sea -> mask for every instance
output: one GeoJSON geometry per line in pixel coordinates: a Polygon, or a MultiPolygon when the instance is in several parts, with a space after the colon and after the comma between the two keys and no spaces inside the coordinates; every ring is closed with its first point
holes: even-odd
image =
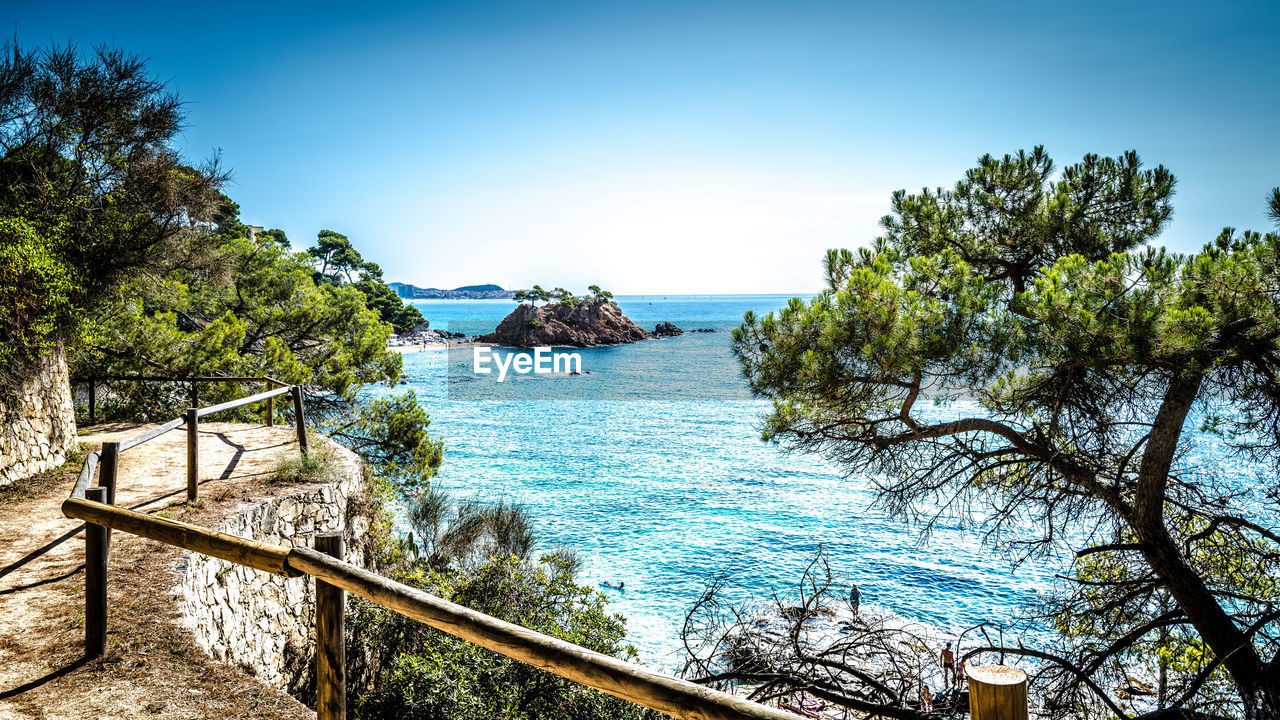
{"type": "MultiPolygon", "coordinates": [[[[685,335],[611,347],[579,349],[582,374],[479,376],[472,370],[473,350],[423,351],[404,355],[405,387],[413,390],[432,418],[431,433],[444,438],[445,460],[435,484],[457,498],[516,502],[529,511],[542,549],[573,547],[585,562],[581,578],[609,596],[612,610],[627,617],[628,638],[648,665],[672,670],[681,663],[681,632],[686,614],[713,576],[724,575],[726,599],[751,605],[795,595],[806,567],[820,551],[842,581],[858,584],[862,606],[953,638],[981,623],[1011,623],[1049,589],[1068,561],[1056,555],[1017,564],[984,541],[982,516],[956,512],[939,514],[925,533],[931,507],[918,519],[893,517],[875,503],[868,476],[815,456],[761,441],[760,425],[770,406],[751,394],[731,349],[730,332],[748,310],[761,314],[782,308],[793,295],[628,295],[615,298],[624,313],[647,331],[666,321],[686,330],[685,335]],[[603,582],[626,584],[622,591],[605,588],[603,582]]],[[[513,307],[511,300],[436,300],[414,302],[433,327],[471,335],[492,330],[513,307]]]]}

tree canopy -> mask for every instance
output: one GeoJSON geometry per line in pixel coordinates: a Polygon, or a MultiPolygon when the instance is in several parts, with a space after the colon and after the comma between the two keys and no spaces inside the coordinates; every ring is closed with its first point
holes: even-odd
{"type": "Polygon", "coordinates": [[[382,321],[391,324],[395,332],[404,332],[423,324],[425,320],[417,308],[402,301],[395,291],[384,282],[381,267],[375,263],[366,261],[346,236],[332,230],[325,229],[318,233],[316,245],[307,250],[308,255],[313,258],[316,265],[315,276],[317,283],[334,285],[349,284],[362,292],[366,297],[367,305],[378,312],[382,321]]]}
{"type": "MultiPolygon", "coordinates": [[[[230,234],[210,236],[206,261],[201,269],[175,268],[165,272],[140,273],[108,294],[89,317],[84,340],[72,349],[73,371],[83,376],[143,375],[196,376],[267,376],[306,387],[309,418],[323,430],[361,454],[378,473],[397,478],[405,489],[424,486],[439,466],[443,444],[428,435],[430,420],[413,396],[361,397],[371,385],[393,385],[400,379],[401,357],[387,349],[391,328],[359,284],[317,281],[311,254],[291,252],[274,234],[260,233],[251,240],[231,208],[220,224],[230,234]]],[[[174,417],[189,403],[183,387],[175,384],[125,382],[111,385],[102,402],[106,416],[149,419],[174,417]]],[[[245,395],[242,385],[207,383],[200,388],[203,402],[221,402],[245,395]]],[[[232,413],[248,419],[256,410],[247,407],[232,413]]]]}
{"type": "Polygon", "coordinates": [[[7,43],[0,53],[0,276],[5,280],[0,287],[0,358],[7,383],[24,376],[27,362],[79,331],[83,315],[134,269],[197,264],[201,249],[194,224],[213,213],[223,176],[213,163],[198,171],[187,166],[170,145],[185,122],[179,99],[148,73],[142,59],[103,47],[86,56],[70,45],[35,52],[7,43]]]}
{"type": "Polygon", "coordinates": [[[178,376],[221,375],[271,375],[289,383],[310,385],[348,400],[364,384],[393,381],[399,377],[399,358],[384,349],[390,330],[365,304],[365,296],[353,287],[314,284],[309,262],[274,243],[233,237],[220,240],[217,271],[199,274],[181,270],[159,276],[142,276],[121,287],[95,317],[95,331],[85,352],[78,357],[80,366],[97,368],[99,375],[128,374],[148,369],[178,376]]]}
{"type": "Polygon", "coordinates": [[[561,287],[556,287],[550,291],[545,290],[539,285],[535,284],[531,289],[518,290],[513,293],[512,299],[519,303],[527,302],[535,306],[539,302],[567,306],[575,306],[580,304],[586,299],[596,302],[612,302],[613,293],[602,289],[597,285],[589,285],[590,298],[579,298],[573,293],[561,287]]]}
{"type": "Polygon", "coordinates": [[[1046,665],[1040,684],[1064,709],[1098,705],[1081,677],[1119,673],[1158,637],[1181,664],[1166,663],[1165,705],[1219,709],[1209,687],[1217,673],[1236,687],[1231,706],[1249,718],[1280,714],[1280,600],[1274,580],[1280,573],[1280,536],[1273,530],[1278,485],[1273,474],[1246,488],[1206,473],[1193,462],[1183,428],[1197,421],[1237,452],[1273,463],[1280,452],[1280,235],[1226,230],[1199,253],[1181,255],[1148,246],[1170,216],[1174,176],[1164,168],[1144,169],[1133,152],[1109,159],[1090,155],[1056,175],[1051,159],[1038,149],[1001,158],[985,157],[951,190],[894,193],[884,233],[869,250],[829,252],[826,261],[827,288],[807,302],[795,299],[780,313],[746,317],[733,342],[753,391],[774,402],[763,432],[767,438],[825,455],[868,478],[886,508],[904,515],[982,508],[992,539],[1019,556],[1069,547],[1087,558],[1047,609],[1065,637],[1059,652],[1034,655],[1046,665]]]}

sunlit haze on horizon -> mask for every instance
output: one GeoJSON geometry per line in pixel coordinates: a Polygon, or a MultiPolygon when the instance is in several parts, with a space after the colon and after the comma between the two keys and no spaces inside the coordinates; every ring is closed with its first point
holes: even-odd
{"type": "Polygon", "coordinates": [[[807,293],[819,288],[824,250],[869,244],[894,190],[952,185],[983,153],[1002,154],[1043,144],[1061,168],[1089,152],[1112,155],[1134,148],[1148,165],[1164,164],[1178,177],[1174,219],[1159,241],[1178,251],[1196,250],[1226,226],[1265,229],[1265,193],[1279,183],[1280,10],[1276,4],[1074,3],[1036,9],[1013,3],[429,3],[144,5],[126,13],[112,3],[23,2],[0,11],[24,46],[72,41],[85,50],[105,42],[150,59],[150,67],[189,103],[183,150],[194,160],[218,153],[235,178],[227,190],[248,223],[284,229],[296,247],[308,246],[322,227],[342,232],[393,281],[440,287],[493,282],[508,287],[601,285],[618,293],[807,293]]]}

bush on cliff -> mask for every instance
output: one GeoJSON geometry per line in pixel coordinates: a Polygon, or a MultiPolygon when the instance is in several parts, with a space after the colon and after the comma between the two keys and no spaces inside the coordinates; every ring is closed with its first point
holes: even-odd
{"type": "Polygon", "coordinates": [[[290,454],[282,455],[276,462],[268,478],[268,482],[282,484],[336,483],[341,480],[336,468],[333,452],[328,445],[320,444],[305,453],[296,455],[290,454]]]}
{"type": "MultiPolygon", "coordinates": [[[[476,610],[617,658],[635,659],[635,649],[626,643],[624,618],[608,612],[607,600],[598,592],[575,581],[579,563],[571,551],[559,551],[532,558],[533,537],[527,517],[518,506],[483,506],[473,503],[452,504],[437,490],[421,496],[408,513],[414,533],[397,546],[390,573],[398,580],[476,610]]],[[[656,714],[441,632],[355,597],[349,606],[351,637],[348,652],[355,716],[363,719],[400,718],[416,720],[520,720],[568,718],[638,719],[657,718],[656,714]]]]}

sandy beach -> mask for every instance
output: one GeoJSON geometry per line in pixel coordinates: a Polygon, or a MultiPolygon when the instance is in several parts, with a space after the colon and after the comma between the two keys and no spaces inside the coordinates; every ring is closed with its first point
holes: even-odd
{"type": "Polygon", "coordinates": [[[455,348],[478,346],[485,346],[492,347],[497,345],[492,343],[458,342],[439,342],[437,343],[423,343],[394,346],[390,346],[389,350],[401,354],[406,354],[427,351],[440,351],[455,348]]]}

